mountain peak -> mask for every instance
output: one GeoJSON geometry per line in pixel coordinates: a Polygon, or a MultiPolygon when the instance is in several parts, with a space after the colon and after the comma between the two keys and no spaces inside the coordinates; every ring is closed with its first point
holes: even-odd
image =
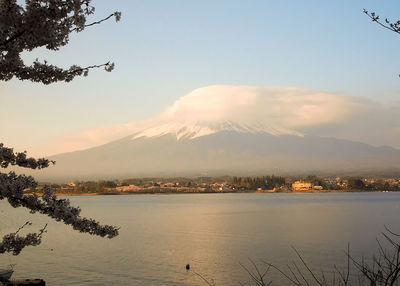
{"type": "Polygon", "coordinates": [[[170,120],[169,121],[159,122],[155,122],[152,124],[135,133],[132,137],[132,139],[143,137],[157,137],[169,134],[175,135],[177,140],[186,139],[191,139],[216,133],[223,131],[233,131],[239,133],[243,133],[260,134],[264,133],[278,136],[279,135],[292,135],[303,136],[301,133],[278,126],[270,126],[261,123],[255,124],[243,124],[227,120],[213,121],[189,121],[181,122],[170,120]]]}
{"type": "Polygon", "coordinates": [[[210,135],[223,131],[232,131],[249,134],[262,133],[276,135],[302,135],[306,133],[311,134],[310,130],[319,130],[326,126],[336,126],[359,112],[364,106],[358,98],[336,94],[325,93],[302,88],[290,87],[268,86],[263,87],[251,86],[215,85],[196,89],[179,98],[157,116],[144,120],[86,130],[68,138],[62,138],[59,149],[80,150],[124,138],[154,137],[171,134],[179,140],[184,139],[193,139],[210,135]]]}

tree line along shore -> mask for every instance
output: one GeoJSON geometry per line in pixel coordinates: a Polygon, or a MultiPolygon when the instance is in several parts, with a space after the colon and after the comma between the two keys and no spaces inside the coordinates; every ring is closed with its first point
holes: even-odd
{"type": "Polygon", "coordinates": [[[107,195],[130,194],[161,194],[184,193],[237,193],[250,192],[271,193],[280,192],[284,193],[311,192],[352,192],[357,191],[366,192],[381,191],[385,192],[390,191],[400,191],[400,178],[384,178],[340,177],[321,177],[313,175],[302,177],[287,177],[271,175],[271,176],[240,177],[236,176],[208,177],[186,178],[182,177],[172,178],[138,178],[118,180],[80,181],[60,184],[50,183],[41,183],[37,188],[24,190],[26,194],[35,193],[40,195],[43,191],[44,185],[49,185],[52,191],[59,195],[107,195]]]}

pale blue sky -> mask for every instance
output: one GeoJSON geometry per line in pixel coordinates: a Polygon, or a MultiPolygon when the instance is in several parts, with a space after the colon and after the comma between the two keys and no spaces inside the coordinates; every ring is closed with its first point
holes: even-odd
{"type": "Polygon", "coordinates": [[[390,107],[400,106],[400,59],[398,52],[400,45],[400,36],[378,26],[362,13],[363,7],[394,20],[400,19],[400,3],[396,1],[323,1],[319,0],[301,1],[290,0],[262,1],[209,0],[195,1],[159,1],[93,0],[96,10],[94,19],[98,19],[116,10],[122,11],[122,20],[118,23],[112,21],[93,27],[71,37],[70,44],[54,54],[40,49],[26,56],[27,60],[37,58],[61,65],[78,64],[82,66],[112,61],[117,65],[112,74],[99,70],[90,72],[88,77],[77,79],[68,84],[60,83],[48,86],[15,80],[0,83],[0,141],[20,150],[30,150],[35,154],[45,154],[54,139],[87,129],[108,125],[119,124],[152,117],[158,114],[180,97],[199,87],[217,84],[267,86],[291,86],[307,88],[319,91],[366,97],[390,107]]]}

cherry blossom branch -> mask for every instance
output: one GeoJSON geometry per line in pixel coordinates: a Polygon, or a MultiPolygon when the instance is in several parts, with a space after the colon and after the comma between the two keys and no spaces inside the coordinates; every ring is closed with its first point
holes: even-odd
{"type": "Polygon", "coordinates": [[[8,201],[14,206],[21,206],[30,209],[32,213],[37,212],[44,214],[56,220],[72,226],[76,230],[98,236],[112,238],[118,235],[119,228],[108,225],[101,226],[100,223],[92,219],[84,218],[80,217],[81,209],[70,205],[70,201],[67,199],[58,199],[48,188],[44,193],[42,197],[34,196],[8,197],[8,201]]]}
{"type": "MultiPolygon", "coordinates": [[[[32,176],[18,175],[14,172],[10,172],[7,174],[0,172],[0,200],[7,199],[12,207],[24,207],[30,210],[31,213],[39,212],[57,221],[61,221],[66,224],[71,226],[76,230],[98,236],[112,238],[119,234],[119,228],[108,225],[102,225],[94,219],[86,218],[80,216],[81,209],[78,207],[73,207],[68,199],[58,199],[48,186],[44,187],[43,196],[31,195],[25,195],[24,190],[37,188],[37,183],[32,176]]],[[[54,162],[43,158],[37,160],[33,158],[28,158],[26,152],[19,153],[15,153],[12,148],[5,147],[0,142],[0,167],[6,168],[10,165],[14,165],[34,169],[40,169],[48,167],[50,163],[54,162]]],[[[38,233],[29,234],[25,237],[18,236],[18,233],[24,226],[30,223],[26,223],[14,233],[5,236],[0,246],[0,253],[9,252],[13,252],[16,256],[26,246],[32,245],[34,246],[40,244],[43,231],[38,233]]]]}
{"type": "Polygon", "coordinates": [[[90,5],[91,0],[78,1],[74,0],[52,1],[44,1],[41,5],[37,5],[36,1],[26,1],[25,5],[13,0],[0,1],[0,80],[7,81],[15,77],[21,80],[27,80],[48,84],[61,81],[66,82],[70,82],[77,76],[86,76],[91,68],[104,66],[106,71],[110,71],[114,69],[114,64],[96,65],[82,68],[76,65],[71,66],[68,70],[49,64],[36,61],[31,65],[26,65],[20,55],[25,51],[29,52],[37,48],[44,47],[47,49],[57,51],[59,48],[68,44],[71,31],[80,32],[88,27],[96,25],[108,20],[113,16],[118,23],[121,17],[121,12],[115,12],[101,20],[86,24],[86,20],[88,16],[94,13],[94,7],[90,5]]]}
{"type": "Polygon", "coordinates": [[[66,224],[71,226],[76,230],[98,236],[112,238],[119,234],[119,228],[108,225],[102,225],[98,222],[92,219],[86,218],[80,216],[81,208],[70,206],[70,201],[67,199],[58,199],[56,195],[52,192],[48,186],[45,186],[43,196],[40,197],[36,195],[24,195],[24,189],[32,188],[36,187],[37,183],[31,176],[17,175],[12,171],[8,174],[0,173],[0,200],[7,199],[12,207],[24,207],[30,210],[31,213],[39,212],[57,221],[61,221],[66,224]]]}
{"type": "Polygon", "coordinates": [[[4,147],[4,143],[0,143],[0,167],[6,168],[10,165],[34,169],[40,169],[48,167],[50,163],[55,164],[55,162],[43,158],[37,159],[32,158],[27,156],[27,152],[20,152],[14,153],[12,148],[4,147]]]}
{"type": "Polygon", "coordinates": [[[77,31],[79,32],[83,30],[84,28],[96,25],[108,20],[109,19],[114,16],[117,23],[120,20],[121,16],[121,12],[115,12],[100,20],[93,22],[89,24],[86,24],[82,27],[76,27],[70,30],[70,32],[77,31]]]}
{"type": "Polygon", "coordinates": [[[87,76],[88,74],[89,69],[91,69],[103,67],[107,72],[111,72],[114,68],[114,63],[113,63],[108,62],[103,64],[97,65],[88,66],[83,68],[77,68],[73,70],[69,71],[69,74],[80,75],[83,73],[84,76],[87,76]]]}
{"type": "Polygon", "coordinates": [[[6,40],[4,42],[0,43],[0,50],[4,49],[6,48],[1,48],[2,46],[5,47],[10,43],[15,40],[22,36],[26,32],[24,31],[26,30],[22,31],[16,33],[12,36],[6,40]]]}
{"type": "Polygon", "coordinates": [[[19,228],[16,232],[5,235],[0,243],[0,254],[8,252],[12,252],[13,255],[18,255],[25,247],[30,246],[36,246],[40,244],[44,232],[46,232],[47,224],[41,229],[40,229],[38,233],[30,233],[25,236],[18,235],[18,232],[26,226],[31,224],[30,222],[26,222],[24,225],[19,228]]]}

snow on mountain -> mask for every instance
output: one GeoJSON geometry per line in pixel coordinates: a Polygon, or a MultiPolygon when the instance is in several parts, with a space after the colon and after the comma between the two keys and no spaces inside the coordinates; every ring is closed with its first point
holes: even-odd
{"type": "Polygon", "coordinates": [[[167,134],[174,134],[177,139],[191,139],[224,131],[234,131],[242,133],[266,133],[274,135],[292,135],[303,136],[297,129],[305,126],[327,124],[342,120],[353,113],[349,109],[356,109],[357,102],[354,98],[317,92],[305,89],[288,87],[266,87],[217,85],[197,89],[178,99],[159,116],[148,121],[145,127],[135,133],[132,138],[161,136],[167,134]]]}
{"type": "Polygon", "coordinates": [[[279,126],[275,127],[267,126],[260,124],[246,125],[228,121],[214,122],[175,122],[171,121],[157,124],[155,126],[146,128],[136,133],[132,137],[133,140],[142,137],[157,137],[169,134],[173,134],[177,140],[184,139],[191,139],[212,134],[223,131],[234,131],[240,133],[252,133],[250,134],[267,133],[273,135],[296,135],[301,136],[302,134],[293,130],[289,130],[279,126]]]}
{"type": "MultiPolygon", "coordinates": [[[[400,165],[400,150],[388,147],[374,147],[366,144],[344,140],[306,136],[285,135],[275,136],[264,132],[260,133],[241,132],[241,131],[222,131],[189,139],[185,137],[177,138],[175,134],[150,133],[151,137],[141,136],[135,138],[131,136],[89,149],[57,155],[49,158],[56,161],[56,165],[36,172],[34,176],[41,180],[58,180],[62,181],[89,180],[142,177],[201,176],[236,175],[285,174],[337,174],[360,172],[374,173],[389,170],[397,170],[400,165]]],[[[193,136],[191,132],[185,129],[179,135],[193,136]]],[[[162,132],[169,129],[163,127],[162,132]]]]}
{"type": "Polygon", "coordinates": [[[122,138],[130,136],[133,140],[141,137],[150,138],[157,137],[172,133],[178,140],[185,139],[193,139],[217,133],[223,131],[234,131],[242,133],[257,134],[264,133],[278,136],[287,135],[294,135],[301,136],[311,129],[320,130],[327,126],[344,122],[365,109],[365,103],[359,98],[337,94],[325,93],[303,88],[271,86],[264,87],[248,86],[214,85],[196,89],[181,97],[157,116],[146,120],[136,121],[124,124],[107,126],[83,131],[71,136],[60,138],[58,145],[54,153],[60,153],[81,150],[100,145],[122,138]]]}
{"type": "Polygon", "coordinates": [[[86,179],[122,178],[148,176],[175,176],[224,175],[228,174],[247,175],[253,174],[306,173],[371,172],[383,170],[397,170],[400,165],[400,150],[388,147],[375,147],[363,143],[340,139],[311,136],[302,131],[312,127],[322,128],[339,122],[356,114],[363,106],[357,98],[317,92],[304,89],[284,87],[213,86],[198,89],[178,99],[160,115],[152,119],[112,127],[110,133],[107,128],[84,134],[91,139],[101,135],[105,143],[79,151],[59,154],[51,157],[58,164],[44,170],[38,177],[44,180],[55,179],[65,180],[86,179]]]}

